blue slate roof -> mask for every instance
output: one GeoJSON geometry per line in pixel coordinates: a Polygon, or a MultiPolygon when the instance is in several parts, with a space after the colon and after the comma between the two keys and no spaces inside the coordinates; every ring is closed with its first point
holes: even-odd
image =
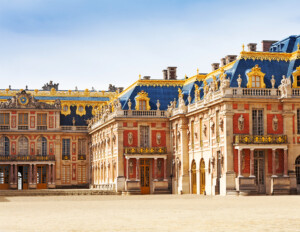
{"type": "Polygon", "coordinates": [[[178,97],[178,86],[134,86],[123,95],[119,98],[122,105],[122,110],[127,110],[128,108],[128,100],[130,99],[132,104],[131,109],[135,109],[135,98],[139,92],[143,90],[148,93],[148,97],[150,98],[150,102],[149,102],[151,109],[152,110],[156,110],[157,108],[156,104],[158,99],[160,103],[160,110],[166,110],[168,105],[172,101],[178,97]]]}
{"type": "Polygon", "coordinates": [[[292,35],[287,38],[282,40],[275,43],[271,46],[269,51],[272,52],[281,52],[288,53],[295,52],[297,49],[297,44],[300,44],[300,35],[292,35]]]}

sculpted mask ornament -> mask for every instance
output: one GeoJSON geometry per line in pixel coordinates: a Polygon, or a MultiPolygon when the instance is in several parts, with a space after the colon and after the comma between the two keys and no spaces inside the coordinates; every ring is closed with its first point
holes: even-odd
{"type": "Polygon", "coordinates": [[[241,132],[244,128],[244,119],[243,115],[239,115],[241,116],[238,118],[238,128],[241,132]]]}
{"type": "Polygon", "coordinates": [[[158,132],[156,135],[156,141],[157,145],[160,145],[161,143],[161,133],[158,132]]]}
{"type": "Polygon", "coordinates": [[[276,115],[275,114],[272,120],[272,127],[274,131],[277,131],[278,129],[278,119],[276,115]]]}
{"type": "Polygon", "coordinates": [[[128,144],[131,145],[133,144],[133,134],[134,133],[130,132],[128,134],[128,144]]]}

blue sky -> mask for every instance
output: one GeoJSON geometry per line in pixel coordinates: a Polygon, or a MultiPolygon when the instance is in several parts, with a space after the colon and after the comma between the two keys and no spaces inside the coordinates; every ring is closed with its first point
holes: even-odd
{"type": "Polygon", "coordinates": [[[0,65],[1,89],[6,88],[10,85],[14,88],[24,88],[26,84],[31,88],[41,88],[43,84],[51,80],[60,83],[60,89],[73,89],[77,86],[82,89],[93,87],[98,90],[107,90],[109,83],[126,87],[138,79],[138,75],[148,75],[155,79],[162,78],[162,70],[168,66],[178,66],[178,78],[183,78],[185,74],[189,76],[196,74],[197,67],[202,72],[211,72],[211,63],[219,62],[221,58],[229,54],[240,54],[242,43],[258,42],[258,49],[262,49],[260,44],[263,39],[280,40],[290,35],[299,34],[300,22],[300,14],[298,8],[298,1],[291,0],[287,3],[283,1],[235,1],[155,0],[44,0],[0,0],[0,65]]]}

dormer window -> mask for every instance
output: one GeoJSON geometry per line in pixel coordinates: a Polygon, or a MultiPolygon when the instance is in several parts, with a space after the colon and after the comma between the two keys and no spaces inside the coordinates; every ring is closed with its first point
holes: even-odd
{"type": "Polygon", "coordinates": [[[144,100],[140,100],[139,103],[139,110],[146,110],[146,101],[144,100]]]}
{"type": "Polygon", "coordinates": [[[135,98],[136,105],[135,108],[137,110],[150,110],[151,108],[149,102],[150,102],[150,98],[148,97],[148,93],[146,93],[146,92],[142,90],[143,91],[139,92],[135,98]]]}
{"type": "Polygon", "coordinates": [[[253,76],[252,79],[252,87],[255,88],[260,88],[260,77],[258,76],[253,76]]]}
{"type": "Polygon", "coordinates": [[[248,79],[247,88],[263,88],[267,87],[265,85],[264,79],[265,73],[261,72],[261,68],[257,65],[255,65],[251,70],[248,74],[247,72],[248,79]]]}
{"type": "Polygon", "coordinates": [[[295,88],[300,88],[300,66],[296,68],[296,69],[292,74],[293,78],[293,82],[292,87],[295,88]]]}

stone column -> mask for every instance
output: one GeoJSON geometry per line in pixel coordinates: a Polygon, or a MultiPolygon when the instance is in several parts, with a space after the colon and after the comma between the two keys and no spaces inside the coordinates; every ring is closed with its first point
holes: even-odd
{"type": "Polygon", "coordinates": [[[48,167],[48,185],[51,184],[51,176],[52,178],[51,171],[52,167],[51,166],[53,165],[49,164],[48,167]]]}
{"type": "Polygon", "coordinates": [[[37,184],[37,168],[36,164],[34,164],[33,173],[33,184],[37,184]]]}
{"type": "Polygon", "coordinates": [[[13,177],[14,179],[13,172],[13,164],[11,164],[10,166],[10,170],[9,181],[11,186],[13,183],[13,179],[14,181],[13,177]]]}
{"type": "Polygon", "coordinates": [[[18,185],[18,173],[17,166],[15,163],[14,170],[14,183],[18,185]]]}
{"type": "Polygon", "coordinates": [[[250,177],[254,177],[254,149],[250,149],[250,177]]]}
{"type": "Polygon", "coordinates": [[[272,149],[272,177],[277,177],[276,174],[276,149],[272,149]]]}
{"type": "Polygon", "coordinates": [[[241,168],[242,164],[241,166],[242,162],[242,159],[241,154],[243,149],[238,149],[238,177],[243,177],[242,174],[242,166],[241,168]]]}
{"type": "Polygon", "coordinates": [[[288,150],[286,149],[284,149],[284,177],[288,177],[288,150]]]}
{"type": "Polygon", "coordinates": [[[136,180],[139,180],[139,158],[136,158],[136,180]]]}
{"type": "Polygon", "coordinates": [[[56,180],[55,177],[56,167],[54,163],[52,166],[52,184],[55,184],[56,180]]]}
{"type": "Polygon", "coordinates": [[[154,158],[154,180],[157,180],[157,158],[154,158]]]}
{"type": "Polygon", "coordinates": [[[109,169],[110,165],[107,161],[106,168],[106,182],[108,185],[109,181],[109,169]]]}
{"type": "Polygon", "coordinates": [[[167,158],[164,158],[164,180],[167,180],[167,158]]]}
{"type": "Polygon", "coordinates": [[[32,164],[29,164],[29,181],[28,179],[30,185],[31,183],[32,185],[32,164]]]}

